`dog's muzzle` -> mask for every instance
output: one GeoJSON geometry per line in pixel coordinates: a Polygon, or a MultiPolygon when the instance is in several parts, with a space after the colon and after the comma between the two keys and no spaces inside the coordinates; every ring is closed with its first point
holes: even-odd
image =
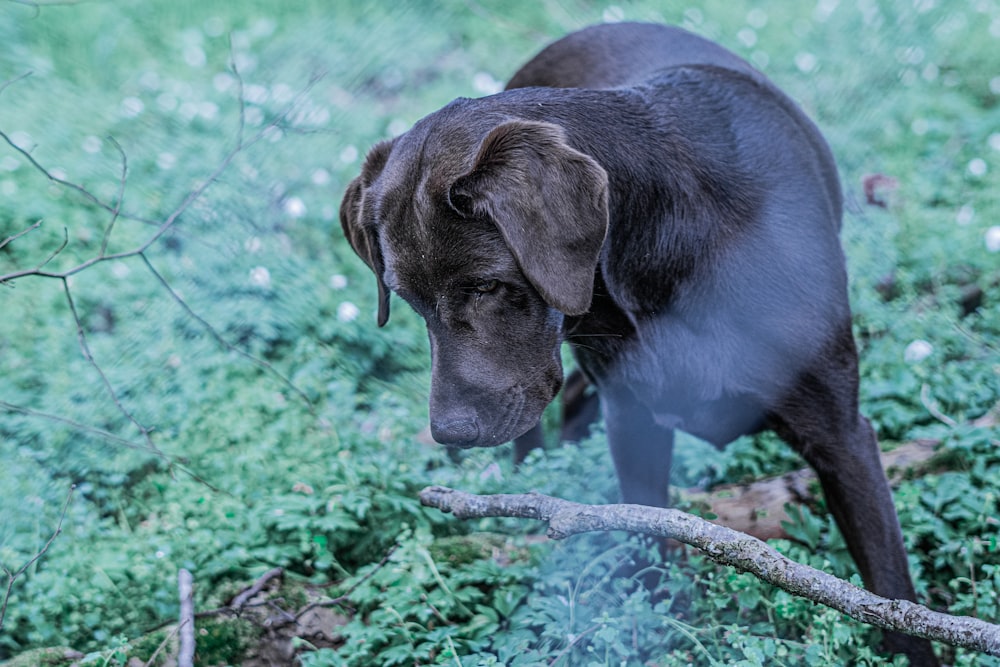
{"type": "Polygon", "coordinates": [[[480,437],[480,425],[473,414],[458,414],[456,415],[447,415],[431,421],[431,433],[434,440],[439,443],[445,445],[463,447],[473,447],[480,437]]]}

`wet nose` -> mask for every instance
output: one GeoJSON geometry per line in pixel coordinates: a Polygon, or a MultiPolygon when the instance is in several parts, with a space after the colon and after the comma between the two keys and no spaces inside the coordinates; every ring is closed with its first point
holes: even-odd
{"type": "Polygon", "coordinates": [[[478,422],[471,416],[449,416],[431,420],[431,433],[434,440],[441,444],[458,446],[469,445],[478,439],[480,432],[478,422]]]}

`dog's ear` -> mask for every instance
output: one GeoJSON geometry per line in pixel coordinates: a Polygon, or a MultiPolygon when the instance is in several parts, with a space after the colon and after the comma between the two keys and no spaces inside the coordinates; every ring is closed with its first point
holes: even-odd
{"type": "Polygon", "coordinates": [[[342,200],[339,213],[340,221],[345,235],[353,249],[359,256],[375,273],[378,284],[378,327],[384,326],[389,319],[390,292],[384,280],[384,262],[378,240],[377,230],[372,224],[365,224],[362,213],[364,190],[382,170],[388,157],[390,146],[390,142],[381,142],[372,148],[367,157],[360,176],[351,181],[342,200]]]}
{"type": "Polygon", "coordinates": [[[588,311],[592,300],[594,276],[608,225],[608,179],[605,170],[591,157],[567,145],[563,129],[554,124],[514,119],[493,128],[482,142],[470,172],[455,181],[449,191],[449,204],[464,217],[486,216],[493,220],[525,275],[549,305],[568,315],[580,315],[588,311]]]}

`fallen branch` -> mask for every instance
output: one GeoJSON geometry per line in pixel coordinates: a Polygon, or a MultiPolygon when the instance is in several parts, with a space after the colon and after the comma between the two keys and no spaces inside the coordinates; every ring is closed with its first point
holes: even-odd
{"type": "Polygon", "coordinates": [[[193,584],[193,576],[188,570],[181,568],[178,572],[178,591],[180,606],[178,627],[179,631],[179,650],[177,660],[178,667],[193,667],[196,648],[194,617],[193,584]]]}
{"type": "Polygon", "coordinates": [[[548,522],[548,536],[555,540],[586,532],[621,530],[674,539],[699,549],[714,561],[753,575],[788,592],[827,606],[869,625],[966,648],[1000,657],[1000,626],[969,617],[958,617],[933,611],[913,602],[883,598],[826,573],[792,561],[758,539],[677,510],[624,504],[596,506],[577,503],[536,493],[481,496],[437,486],[425,488],[420,494],[422,504],[452,513],[458,518],[506,517],[536,519],[548,522]]]}

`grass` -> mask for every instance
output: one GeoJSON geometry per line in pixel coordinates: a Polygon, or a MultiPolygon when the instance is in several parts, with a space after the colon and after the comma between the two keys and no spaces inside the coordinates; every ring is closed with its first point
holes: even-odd
{"type": "MultiPolygon", "coordinates": [[[[720,41],[760,66],[818,120],[839,159],[849,203],[844,233],[863,374],[863,406],[886,445],[922,436],[942,439],[943,464],[898,486],[896,498],[922,600],[937,608],[997,621],[1000,593],[997,508],[1000,468],[996,430],[968,426],[1000,399],[1000,264],[984,238],[1000,217],[1000,48],[1000,8],[988,1],[960,5],[889,0],[811,5],[708,1],[695,8],[641,0],[614,6],[585,1],[484,3],[199,2],[195,1],[0,5],[0,129],[52,175],[83,185],[104,203],[123,211],[110,232],[107,253],[130,252],[179,211],[169,230],[142,254],[99,263],[66,279],[94,365],[84,357],[62,279],[28,276],[0,287],[0,565],[14,572],[36,555],[53,533],[71,485],[76,485],[59,536],[13,585],[0,637],[0,659],[40,665],[43,647],[73,647],[92,665],[150,659],[177,613],[175,575],[181,566],[194,572],[198,610],[211,610],[273,566],[286,569],[271,606],[295,611],[309,599],[344,597],[328,637],[294,640],[304,665],[436,664],[469,665],[880,664],[875,632],[690,555],[665,565],[670,598],[653,607],[640,587],[610,574],[639,547],[620,535],[540,543],[524,523],[496,520],[464,525],[418,506],[416,491],[432,482],[485,493],[534,489],[586,502],[616,499],[610,462],[599,434],[578,448],[551,447],[515,474],[506,448],[453,459],[415,437],[425,426],[428,362],[423,324],[399,302],[385,331],[374,329],[375,281],[340,236],[336,206],[368,147],[459,95],[484,95],[548,40],[588,23],[617,18],[670,21],[720,41]],[[873,172],[898,180],[885,209],[865,204],[860,179],[873,172]],[[966,314],[959,302],[970,289],[982,290],[982,306],[966,314]],[[185,207],[185,197],[207,182],[208,188],[185,207]],[[123,198],[121,154],[128,158],[123,198]]],[[[26,156],[0,141],[0,240],[42,224],[0,248],[0,275],[37,265],[67,243],[45,268],[60,273],[99,255],[113,214],[33,169],[26,156]]],[[[677,454],[676,483],[744,481],[802,465],[774,438],[759,438],[716,452],[691,441],[677,454]]],[[[783,552],[848,577],[854,569],[823,507],[802,510],[783,552]]],[[[262,618],[236,627],[206,618],[199,664],[238,664],[259,649],[262,618]]],[[[953,665],[998,664],[982,656],[942,649],[953,665]]]]}

